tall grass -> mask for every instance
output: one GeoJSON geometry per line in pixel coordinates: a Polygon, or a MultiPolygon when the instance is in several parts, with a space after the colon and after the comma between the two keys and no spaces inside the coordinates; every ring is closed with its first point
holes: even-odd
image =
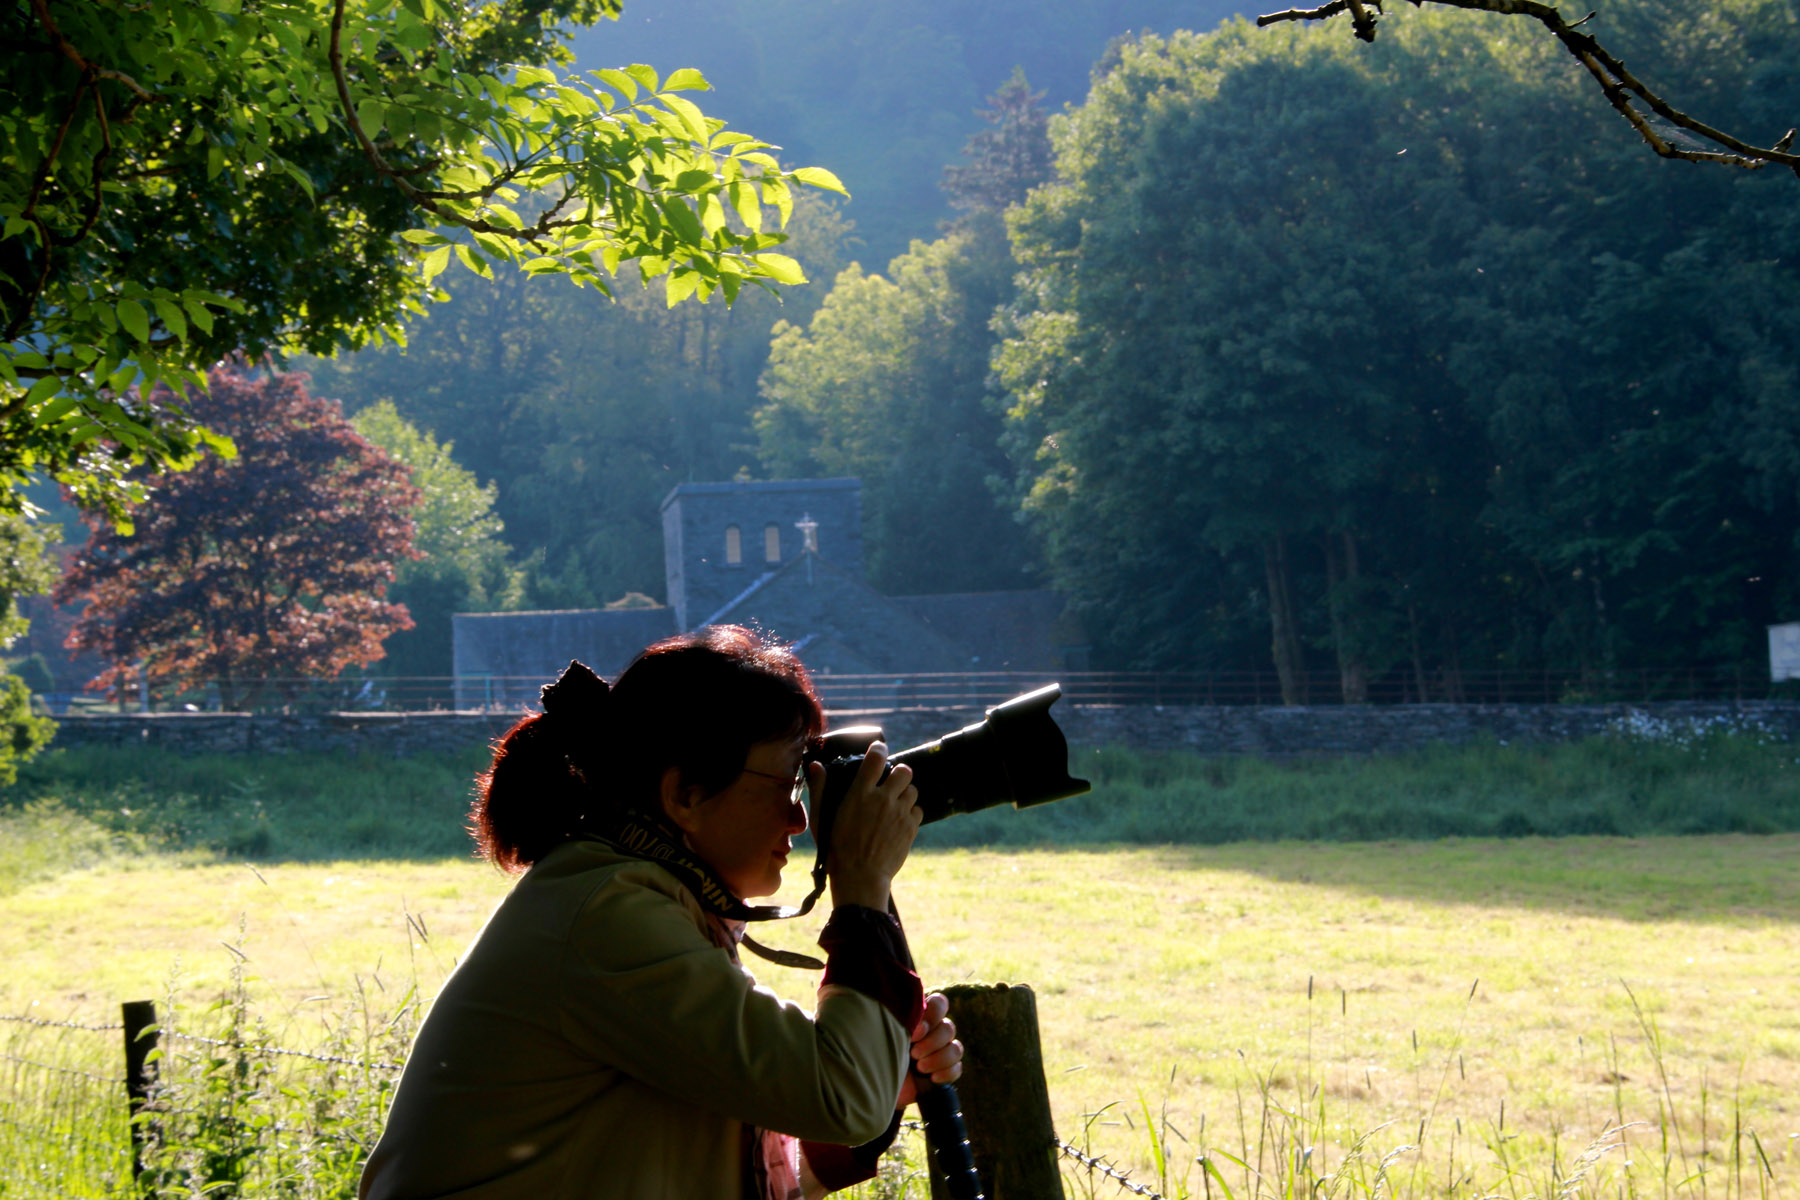
{"type": "MultiPolygon", "coordinates": [[[[1508,1127],[1504,1100],[1482,1129],[1440,1118],[1439,1102],[1453,1062],[1420,1062],[1419,1110],[1371,1130],[1344,1130],[1332,1106],[1333,1086],[1311,1057],[1286,1069],[1245,1064],[1232,1100],[1223,1111],[1177,1114],[1181,1082],[1172,1068],[1164,1097],[1105,1106],[1065,1137],[1064,1190],[1070,1200],[1151,1194],[1171,1200],[1775,1200],[1795,1193],[1794,1156],[1740,1121],[1730,1095],[1723,1097],[1718,1125],[1677,1116],[1671,1081],[1681,1070],[1647,1012],[1637,1007],[1649,1061],[1628,1065],[1652,1072],[1670,1098],[1654,1123],[1632,1124],[1613,1111],[1594,1113],[1592,1128],[1534,1137],[1508,1127]],[[1112,1164],[1123,1153],[1150,1163],[1149,1173],[1134,1175],[1112,1164]]],[[[266,1021],[239,974],[219,1001],[197,1012],[172,1007],[163,1014],[158,1082],[141,1117],[143,1174],[134,1185],[117,1034],[7,1024],[0,1076],[0,1197],[96,1197],[349,1200],[379,1128],[420,1008],[410,990],[386,1009],[361,992],[338,1011],[309,1018],[314,1041],[307,1053],[292,1054],[279,1043],[302,1034],[290,1021],[266,1021]]],[[[876,1178],[844,1194],[850,1200],[928,1200],[924,1142],[914,1125],[886,1156],[876,1178]]]]}
{"type": "MultiPolygon", "coordinates": [[[[1439,1114],[1447,1085],[1461,1058],[1454,1049],[1440,1062],[1417,1062],[1418,1109],[1372,1129],[1345,1129],[1333,1107],[1334,1087],[1310,1055],[1291,1072],[1245,1063],[1229,1109],[1177,1122],[1167,1096],[1155,1111],[1141,1094],[1133,1105],[1111,1105],[1088,1115],[1064,1175],[1066,1195],[1094,1200],[1140,1189],[1171,1200],[1426,1200],[1772,1200],[1800,1192],[1800,1154],[1778,1141],[1800,1136],[1747,1126],[1736,1094],[1716,1098],[1722,1111],[1709,1123],[1704,1068],[1699,1112],[1678,1113],[1676,1091],[1690,1085],[1649,1013],[1623,984],[1645,1041],[1646,1062],[1630,1064],[1653,1077],[1662,1094],[1655,1121],[1627,1121],[1616,1089],[1613,1110],[1589,1113],[1587,1127],[1533,1135],[1508,1126],[1505,1099],[1479,1128],[1439,1114]],[[1149,1173],[1136,1178],[1093,1150],[1096,1126],[1115,1131],[1112,1145],[1149,1164],[1149,1173]]],[[[1614,1045],[1611,1077],[1623,1078],[1614,1045]]],[[[1168,1080],[1171,1096],[1178,1086],[1173,1067],[1168,1080]]]]}

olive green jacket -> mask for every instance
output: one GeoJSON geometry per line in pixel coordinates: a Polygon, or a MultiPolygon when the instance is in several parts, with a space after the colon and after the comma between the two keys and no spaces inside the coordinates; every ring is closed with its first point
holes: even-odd
{"type": "Polygon", "coordinates": [[[814,1015],[762,988],[707,936],[706,916],[687,889],[659,866],[619,855],[595,841],[561,845],[525,874],[489,920],[430,1008],[407,1061],[382,1137],[366,1164],[359,1194],[365,1200],[555,1200],[584,1197],[630,1200],[740,1200],[746,1124],[810,1140],[856,1146],[886,1130],[908,1062],[908,1033],[875,999],[843,987],[821,987],[814,1015]]]}

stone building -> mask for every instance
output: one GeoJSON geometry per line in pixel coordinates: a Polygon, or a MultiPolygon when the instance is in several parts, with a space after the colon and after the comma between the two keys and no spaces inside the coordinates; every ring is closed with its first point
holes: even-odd
{"type": "Polygon", "coordinates": [[[861,484],[857,479],[816,479],[735,483],[690,483],[675,487],[662,502],[666,582],[666,604],[548,612],[459,614],[452,619],[456,701],[458,708],[513,707],[534,700],[539,687],[575,658],[612,678],[647,644],[664,636],[716,624],[748,624],[792,644],[815,675],[873,676],[980,671],[1059,672],[1084,668],[1085,647],[1055,594],[1039,590],[891,597],[876,592],[865,580],[861,528],[861,484]]]}

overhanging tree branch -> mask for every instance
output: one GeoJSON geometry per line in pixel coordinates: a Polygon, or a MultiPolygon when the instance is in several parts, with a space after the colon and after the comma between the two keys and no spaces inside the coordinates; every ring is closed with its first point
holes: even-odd
{"type": "MultiPolygon", "coordinates": [[[[1568,23],[1556,8],[1539,0],[1411,0],[1415,7],[1430,3],[1471,10],[1529,17],[1544,25],[1594,78],[1611,105],[1626,119],[1653,150],[1662,157],[1697,162],[1713,162],[1754,170],[1774,164],[1787,166],[1800,176],[1800,155],[1790,152],[1797,132],[1792,128],[1768,148],[1756,146],[1683,113],[1646,85],[1590,35],[1577,28],[1595,14],[1568,23]],[[1657,129],[1644,110],[1713,148],[1679,145],[1657,129]]],[[[1314,9],[1292,9],[1260,15],[1255,24],[1263,27],[1281,22],[1323,20],[1350,10],[1355,37],[1373,42],[1377,18],[1367,10],[1383,13],[1381,0],[1334,0],[1314,9]]]]}
{"type": "Polygon", "coordinates": [[[139,102],[151,102],[157,97],[128,74],[92,63],[64,36],[48,9],[47,0],[31,0],[32,10],[60,53],[78,67],[86,77],[106,79],[121,83],[131,91],[139,102]]]}

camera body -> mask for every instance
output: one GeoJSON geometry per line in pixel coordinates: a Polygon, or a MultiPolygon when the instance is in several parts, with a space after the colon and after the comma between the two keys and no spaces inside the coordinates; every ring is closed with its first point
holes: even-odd
{"type": "MultiPolygon", "coordinates": [[[[1019,809],[1089,792],[1091,783],[1069,776],[1067,740],[1048,712],[1060,695],[1060,686],[1052,683],[989,709],[983,720],[923,744],[890,754],[887,766],[903,764],[911,768],[924,824],[1010,802],[1019,809]]],[[[859,770],[869,746],[884,736],[878,726],[862,725],[829,732],[807,756],[826,765],[825,787],[813,818],[815,837],[821,847],[827,847],[833,815],[859,770]]]]}

